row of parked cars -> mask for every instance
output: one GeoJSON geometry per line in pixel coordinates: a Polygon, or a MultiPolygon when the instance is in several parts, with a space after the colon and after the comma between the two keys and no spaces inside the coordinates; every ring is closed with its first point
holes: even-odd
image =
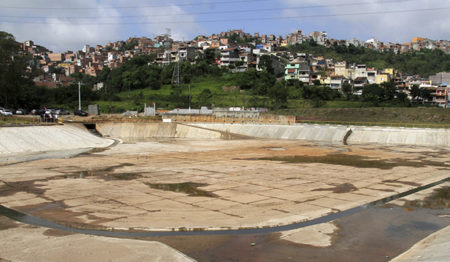
{"type": "MultiPolygon", "coordinates": [[[[49,109],[45,108],[39,109],[32,109],[32,110],[28,112],[29,111],[25,109],[21,109],[13,110],[0,107],[0,115],[3,116],[21,115],[28,115],[26,114],[35,115],[51,114],[54,115],[68,115],[72,114],[68,111],[64,109],[49,109]]],[[[81,110],[75,110],[73,114],[75,115],[82,116],[86,116],[89,115],[85,112],[81,110]]]]}

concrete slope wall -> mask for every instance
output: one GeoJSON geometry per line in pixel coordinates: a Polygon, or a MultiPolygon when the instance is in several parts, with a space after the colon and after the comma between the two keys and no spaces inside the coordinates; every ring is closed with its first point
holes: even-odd
{"type": "Polygon", "coordinates": [[[110,122],[106,123],[99,123],[95,126],[102,135],[117,138],[170,138],[215,139],[220,139],[222,136],[221,132],[212,130],[207,130],[200,128],[174,123],[117,123],[110,122]]]}
{"type": "Polygon", "coordinates": [[[282,139],[294,139],[335,143],[342,143],[345,136],[348,131],[348,128],[344,126],[320,125],[266,125],[244,124],[192,124],[200,127],[238,134],[259,138],[282,139]]]}
{"type": "Polygon", "coordinates": [[[405,128],[383,127],[373,127],[351,126],[352,133],[347,140],[347,144],[363,144],[372,143],[388,145],[402,145],[425,146],[431,146],[446,147],[450,146],[450,130],[446,129],[415,128],[405,128]]]}
{"type": "Polygon", "coordinates": [[[292,125],[263,125],[241,124],[192,124],[200,127],[228,132],[261,138],[282,139],[296,139],[322,142],[343,143],[345,138],[347,144],[371,144],[394,145],[429,146],[438,147],[446,147],[450,146],[450,129],[410,128],[378,127],[351,126],[329,125],[306,124],[292,125]]]}
{"type": "Polygon", "coordinates": [[[18,127],[0,127],[0,155],[5,155],[19,153],[27,153],[51,151],[80,149],[87,148],[106,147],[112,144],[114,141],[110,139],[104,139],[93,135],[85,129],[72,125],[60,125],[56,126],[40,126],[18,127]]]}

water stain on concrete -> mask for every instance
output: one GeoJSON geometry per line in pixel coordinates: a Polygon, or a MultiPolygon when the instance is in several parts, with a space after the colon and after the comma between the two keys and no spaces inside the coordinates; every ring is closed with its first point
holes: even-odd
{"type": "Polygon", "coordinates": [[[179,192],[185,193],[189,196],[193,196],[198,197],[196,196],[211,197],[216,197],[218,196],[212,193],[198,188],[199,187],[207,186],[209,184],[201,183],[186,182],[184,183],[169,183],[165,184],[151,183],[144,183],[146,184],[152,188],[166,191],[179,192]]]}

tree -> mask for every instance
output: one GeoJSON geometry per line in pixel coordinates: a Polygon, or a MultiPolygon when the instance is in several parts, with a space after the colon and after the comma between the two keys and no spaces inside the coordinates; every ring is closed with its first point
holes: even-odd
{"type": "Polygon", "coordinates": [[[7,107],[25,107],[27,102],[24,98],[26,94],[36,94],[31,92],[28,92],[34,85],[31,79],[31,72],[27,70],[28,62],[33,60],[30,56],[19,55],[19,45],[15,40],[14,36],[6,32],[0,31],[0,105],[7,107]]]}
{"type": "Polygon", "coordinates": [[[262,55],[260,58],[259,65],[258,63],[259,67],[260,68],[266,71],[271,74],[274,74],[274,69],[272,63],[272,59],[270,55],[262,55]]]}
{"type": "Polygon", "coordinates": [[[432,94],[431,96],[432,90],[425,88],[420,88],[420,97],[422,97],[423,101],[428,101],[432,99],[432,94]]]}
{"type": "Polygon", "coordinates": [[[409,98],[408,100],[408,96],[407,94],[403,92],[399,92],[397,95],[396,100],[400,103],[404,105],[409,105],[410,103],[409,98]]]}
{"type": "Polygon", "coordinates": [[[394,99],[396,97],[397,93],[397,89],[394,83],[394,82],[390,81],[392,82],[386,82],[381,84],[381,85],[384,89],[384,99],[388,101],[390,101],[394,99]]]}
{"type": "Polygon", "coordinates": [[[352,85],[349,84],[349,83],[345,83],[343,84],[341,89],[347,100],[348,100],[352,97],[353,91],[352,85]]]}
{"type": "Polygon", "coordinates": [[[383,99],[384,98],[385,90],[377,84],[371,84],[363,87],[362,96],[363,100],[368,102],[372,102],[374,105],[378,105],[383,99]]]}
{"type": "Polygon", "coordinates": [[[212,104],[211,102],[213,95],[209,88],[205,89],[198,95],[198,100],[199,106],[208,106],[212,104]]]}
{"type": "Polygon", "coordinates": [[[418,85],[413,85],[411,88],[410,93],[413,100],[417,100],[420,96],[421,94],[420,89],[418,85]]]}
{"type": "Polygon", "coordinates": [[[276,82],[273,86],[269,88],[268,93],[268,94],[271,98],[273,102],[273,108],[277,109],[280,108],[286,108],[287,106],[288,90],[285,86],[286,84],[284,80],[280,80],[282,81],[276,82]]]}

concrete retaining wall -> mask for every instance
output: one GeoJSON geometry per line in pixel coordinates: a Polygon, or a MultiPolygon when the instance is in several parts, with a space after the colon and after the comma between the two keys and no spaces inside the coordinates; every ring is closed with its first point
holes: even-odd
{"type": "Polygon", "coordinates": [[[265,125],[243,124],[216,124],[205,123],[201,124],[192,124],[200,127],[234,133],[253,137],[277,139],[294,139],[323,142],[338,143],[344,143],[344,138],[348,144],[371,144],[394,145],[429,146],[436,147],[446,147],[450,146],[450,129],[410,128],[378,127],[351,126],[329,125],[307,124],[300,124],[288,126],[286,125],[265,125]]]}
{"type": "Polygon", "coordinates": [[[351,126],[352,133],[347,140],[348,144],[365,144],[372,143],[388,145],[405,145],[422,146],[445,147],[450,146],[450,129],[411,128],[378,127],[371,127],[351,126]]]}
{"type": "Polygon", "coordinates": [[[260,138],[281,139],[292,139],[327,142],[334,143],[342,143],[345,136],[348,131],[348,128],[344,126],[320,125],[272,125],[238,124],[192,124],[200,127],[243,135],[260,138]]]}
{"type": "Polygon", "coordinates": [[[110,122],[106,123],[99,123],[95,126],[102,135],[117,138],[185,138],[198,139],[219,139],[223,137],[220,131],[207,130],[200,128],[174,123],[117,123],[110,122]]]}
{"type": "Polygon", "coordinates": [[[77,149],[90,148],[106,147],[115,142],[110,139],[104,139],[93,135],[84,128],[72,125],[59,125],[57,126],[39,126],[17,127],[0,127],[0,155],[8,155],[20,153],[27,153],[77,149]]]}

